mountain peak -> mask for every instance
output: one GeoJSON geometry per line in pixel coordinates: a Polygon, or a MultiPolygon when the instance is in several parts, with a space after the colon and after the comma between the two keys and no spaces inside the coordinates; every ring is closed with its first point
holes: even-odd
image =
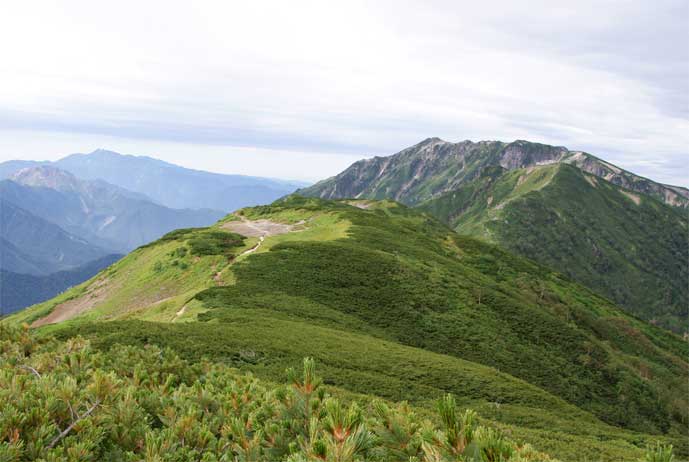
{"type": "Polygon", "coordinates": [[[91,157],[112,158],[116,158],[125,157],[124,155],[107,149],[99,148],[87,154],[86,155],[86,156],[91,157]]]}
{"type": "Polygon", "coordinates": [[[134,156],[126,155],[110,150],[102,148],[98,148],[89,152],[78,152],[70,154],[53,163],[60,165],[66,163],[79,162],[83,162],[84,160],[97,159],[101,160],[106,159],[118,159],[132,157],[136,157],[134,156]]]}
{"type": "Polygon", "coordinates": [[[10,179],[15,182],[26,186],[37,187],[43,187],[53,189],[64,192],[73,191],[77,190],[80,182],[73,174],[50,165],[39,165],[41,166],[23,168],[12,175],[10,179]]]}
{"type": "Polygon", "coordinates": [[[439,144],[444,144],[448,143],[448,142],[438,137],[429,137],[416,144],[414,147],[417,148],[423,147],[428,145],[439,144]]]}
{"type": "Polygon", "coordinates": [[[660,184],[631,173],[584,152],[572,151],[562,146],[555,146],[524,140],[516,140],[511,142],[491,141],[474,142],[467,140],[455,143],[445,141],[435,136],[424,140],[391,156],[377,158],[376,162],[358,163],[336,176],[299,191],[303,195],[331,198],[358,197],[362,198],[392,198],[408,205],[414,205],[452,190],[463,184],[473,181],[482,169],[488,166],[500,166],[508,170],[512,170],[551,164],[565,163],[617,185],[652,197],[671,206],[689,207],[689,191],[660,184]]]}

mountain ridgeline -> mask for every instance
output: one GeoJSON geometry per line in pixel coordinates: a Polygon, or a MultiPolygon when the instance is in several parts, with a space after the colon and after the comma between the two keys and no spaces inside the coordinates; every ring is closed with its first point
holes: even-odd
{"type": "Polygon", "coordinates": [[[625,314],[609,301],[548,268],[484,242],[458,234],[426,214],[391,201],[332,201],[292,196],[268,206],[241,209],[209,228],[181,229],[136,250],[90,280],[50,300],[10,316],[5,322],[25,322],[63,340],[82,335],[97,348],[107,352],[117,344],[167,346],[188,361],[204,359],[250,370],[263,379],[280,381],[286,366],[298,366],[304,356],[314,356],[330,386],[347,393],[395,401],[406,400],[422,413],[446,393],[454,394],[460,406],[475,409],[481,421],[503,428],[514,440],[531,442],[536,448],[566,460],[635,460],[647,443],[657,440],[673,443],[678,454],[689,454],[685,438],[689,419],[684,388],[689,348],[678,336],[625,314]]]}
{"type": "Polygon", "coordinates": [[[456,188],[477,178],[486,166],[500,166],[508,170],[555,163],[567,163],[612,183],[630,190],[648,195],[672,206],[689,207],[689,189],[660,184],[633,174],[586,153],[559,147],[519,140],[511,143],[491,141],[449,143],[438,138],[429,138],[392,156],[375,158],[358,161],[337,176],[322,181],[310,187],[299,190],[300,194],[325,198],[354,198],[393,199],[409,205],[414,205],[456,188]]]}
{"type": "Polygon", "coordinates": [[[72,154],[54,162],[22,161],[11,161],[0,163],[0,179],[7,179],[22,169],[48,165],[70,173],[82,180],[101,180],[129,191],[139,193],[159,204],[173,209],[207,209],[220,210],[226,213],[242,207],[267,203],[292,192],[305,183],[249,176],[220,174],[186,168],[146,156],[123,155],[112,151],[99,149],[87,154],[72,154]]]}
{"type": "Polygon", "coordinates": [[[684,188],[659,184],[626,171],[588,154],[556,147],[522,141],[507,144],[498,142],[463,142],[455,144],[432,138],[392,156],[359,161],[336,176],[299,191],[300,194],[329,198],[391,198],[416,207],[435,216],[460,233],[484,239],[556,269],[579,282],[610,298],[633,314],[678,332],[686,331],[689,310],[688,267],[689,243],[687,239],[689,192],[684,188]]]}

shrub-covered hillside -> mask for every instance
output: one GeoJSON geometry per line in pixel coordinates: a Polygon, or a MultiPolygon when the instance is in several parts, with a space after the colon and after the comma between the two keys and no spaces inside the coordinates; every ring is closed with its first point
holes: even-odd
{"type": "Polygon", "coordinates": [[[211,229],[182,230],[136,251],[85,284],[49,302],[31,308],[8,319],[43,325],[42,333],[68,339],[80,334],[92,340],[94,347],[106,351],[118,344],[166,346],[189,361],[203,358],[248,370],[265,379],[279,381],[286,366],[297,366],[304,356],[314,356],[331,384],[352,392],[398,401],[406,400],[425,410],[450,391],[461,406],[472,408],[516,439],[528,441],[537,448],[565,460],[636,460],[645,445],[655,440],[674,443],[680,454],[686,453],[687,400],[684,387],[688,369],[686,343],[676,336],[626,315],[607,300],[545,268],[474,239],[462,237],[430,217],[392,202],[337,202],[292,197],[271,205],[241,210],[211,229]],[[229,232],[243,229],[247,238],[229,232]],[[274,230],[256,236],[255,229],[274,230]]]}
{"type": "Polygon", "coordinates": [[[633,314],[680,333],[686,332],[689,315],[689,263],[688,216],[686,210],[669,206],[650,197],[621,188],[569,165],[558,164],[510,171],[499,168],[486,169],[477,180],[425,203],[419,207],[447,223],[459,233],[483,238],[513,252],[559,270],[573,279],[610,298],[633,314]]]}
{"type": "Polygon", "coordinates": [[[454,461],[461,457],[469,461],[552,461],[526,444],[514,443],[498,430],[481,425],[476,414],[472,410],[459,411],[451,394],[438,401],[438,414],[431,421],[404,404],[393,405],[380,401],[361,403],[331,395],[316,374],[313,360],[306,359],[300,372],[287,370],[287,385],[265,383],[229,367],[202,363],[189,364],[170,351],[151,346],[142,349],[122,346],[103,352],[94,351],[86,340],[74,339],[67,342],[38,341],[26,331],[0,326],[0,402],[4,403],[0,416],[0,458],[3,462],[36,460],[63,461],[105,460],[110,461],[310,461],[454,461]]]}

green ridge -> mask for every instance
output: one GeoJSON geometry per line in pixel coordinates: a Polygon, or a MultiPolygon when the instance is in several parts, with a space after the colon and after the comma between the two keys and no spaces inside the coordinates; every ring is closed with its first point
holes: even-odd
{"type": "MultiPolygon", "coordinates": [[[[657,439],[673,441],[680,454],[686,454],[687,397],[684,392],[689,348],[679,337],[624,314],[610,302],[546,268],[482,242],[457,235],[436,220],[394,202],[338,202],[291,197],[272,205],[240,210],[233,218],[262,219],[305,225],[299,231],[267,237],[255,253],[240,255],[256,243],[216,228],[179,231],[138,250],[92,280],[54,300],[9,317],[9,321],[35,321],[55,309],[59,302],[90,297],[94,286],[110,275],[110,291],[107,298],[71,321],[41,328],[45,335],[55,334],[62,338],[83,334],[105,351],[117,343],[168,346],[190,361],[205,358],[251,370],[259,376],[276,381],[284,367],[297,364],[304,356],[315,356],[332,384],[349,391],[393,400],[406,399],[423,408],[445,392],[453,391],[459,401],[516,436],[564,460],[633,460],[647,443],[657,439]],[[172,302],[142,304],[131,300],[157,295],[163,281],[170,281],[172,302]]],[[[533,191],[548,181],[544,180],[527,187],[533,191]]]]}

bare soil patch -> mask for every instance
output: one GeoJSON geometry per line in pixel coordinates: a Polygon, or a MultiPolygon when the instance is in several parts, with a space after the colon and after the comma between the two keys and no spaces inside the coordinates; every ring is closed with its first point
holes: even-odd
{"type": "Polygon", "coordinates": [[[594,187],[598,187],[598,183],[595,177],[588,175],[585,174],[584,176],[587,181],[594,187]]]}
{"type": "Polygon", "coordinates": [[[177,320],[180,317],[186,312],[187,304],[185,304],[180,310],[176,312],[175,316],[172,321],[173,322],[177,320]]]}
{"type": "Polygon", "coordinates": [[[304,223],[304,220],[294,224],[289,224],[279,223],[268,220],[250,220],[242,219],[242,221],[235,221],[226,223],[222,225],[222,228],[242,235],[248,237],[263,237],[288,233],[289,232],[296,231],[296,227],[304,223]]]}
{"type": "Polygon", "coordinates": [[[361,209],[368,209],[372,206],[372,202],[356,201],[348,201],[347,204],[354,206],[361,209]]]}
{"type": "Polygon", "coordinates": [[[636,205],[640,205],[641,200],[639,196],[633,193],[623,190],[621,190],[622,193],[633,201],[636,205]]]}
{"type": "Polygon", "coordinates": [[[43,325],[56,323],[70,319],[82,313],[91,309],[102,301],[106,300],[109,295],[115,288],[113,283],[106,277],[102,277],[93,283],[87,290],[87,292],[76,298],[66,301],[55,306],[51,313],[44,317],[33,322],[31,327],[39,327],[43,325]]]}

